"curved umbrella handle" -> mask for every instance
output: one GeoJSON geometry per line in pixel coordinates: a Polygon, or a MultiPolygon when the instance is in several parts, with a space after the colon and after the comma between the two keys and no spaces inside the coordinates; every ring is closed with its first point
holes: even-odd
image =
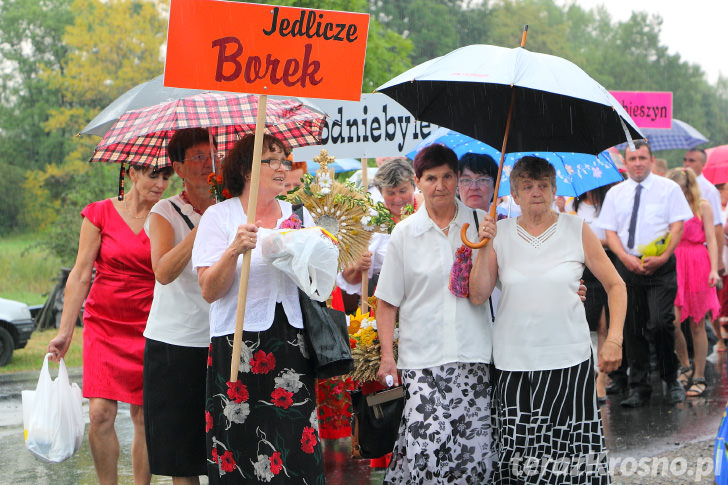
{"type": "Polygon", "coordinates": [[[461,229],[460,236],[462,241],[464,245],[472,249],[480,249],[484,247],[489,243],[489,239],[484,239],[477,243],[474,243],[468,240],[466,233],[469,227],[469,223],[464,223],[461,229]]]}

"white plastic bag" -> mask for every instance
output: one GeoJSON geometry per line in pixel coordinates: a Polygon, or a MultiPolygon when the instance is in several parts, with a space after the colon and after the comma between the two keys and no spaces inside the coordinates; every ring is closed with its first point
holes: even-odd
{"type": "Polygon", "coordinates": [[[51,463],[59,463],[69,458],[80,448],[84,434],[81,391],[77,384],[69,382],[68,373],[63,359],[60,360],[58,377],[52,381],[49,371],[48,359],[51,354],[46,354],[35,391],[22,391],[24,424],[27,448],[39,460],[51,463]]]}
{"type": "Polygon", "coordinates": [[[263,257],[275,267],[289,276],[303,292],[313,299],[319,301],[324,301],[329,297],[335,286],[338,264],[339,249],[334,239],[320,227],[311,227],[299,229],[271,230],[259,229],[259,236],[263,257]]]}

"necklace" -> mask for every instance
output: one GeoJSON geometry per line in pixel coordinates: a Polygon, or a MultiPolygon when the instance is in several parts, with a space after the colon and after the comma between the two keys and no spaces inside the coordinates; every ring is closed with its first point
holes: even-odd
{"type": "Polygon", "coordinates": [[[184,203],[189,204],[196,213],[202,215],[202,211],[195,207],[189,199],[186,193],[187,192],[183,190],[180,194],[180,197],[184,203]]]}
{"type": "Polygon", "coordinates": [[[124,199],[123,204],[124,202],[124,209],[131,218],[139,220],[140,219],[144,219],[148,216],[149,212],[148,208],[142,216],[137,216],[132,214],[132,212],[128,209],[127,204],[127,199],[124,199]]]}
{"type": "Polygon", "coordinates": [[[449,227],[457,217],[459,209],[458,205],[456,204],[455,208],[456,208],[453,218],[446,224],[444,226],[440,226],[436,224],[439,229],[443,231],[447,230],[449,227]]]}

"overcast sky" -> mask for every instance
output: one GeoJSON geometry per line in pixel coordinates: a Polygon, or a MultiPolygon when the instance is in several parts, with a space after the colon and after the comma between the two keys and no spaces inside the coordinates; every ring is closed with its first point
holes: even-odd
{"type": "Polygon", "coordinates": [[[614,21],[623,21],[628,19],[633,11],[644,11],[661,15],[663,22],[661,32],[661,43],[667,47],[671,53],[679,53],[682,60],[700,65],[707,74],[709,82],[716,83],[719,73],[728,78],[728,13],[728,0],[555,0],[562,5],[574,3],[587,10],[603,4],[610,13],[614,21]]]}

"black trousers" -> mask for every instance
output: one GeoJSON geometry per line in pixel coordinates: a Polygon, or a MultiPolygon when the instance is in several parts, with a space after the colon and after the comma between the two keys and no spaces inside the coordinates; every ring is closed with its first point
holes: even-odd
{"type": "Polygon", "coordinates": [[[671,383],[677,378],[678,362],[674,349],[674,304],[677,288],[675,259],[674,255],[652,275],[635,274],[628,270],[620,260],[615,260],[615,266],[627,286],[628,302],[624,333],[624,339],[629,370],[629,383],[631,388],[649,391],[651,387],[649,382],[650,366],[650,340],[655,344],[658,370],[662,380],[671,383]]]}

